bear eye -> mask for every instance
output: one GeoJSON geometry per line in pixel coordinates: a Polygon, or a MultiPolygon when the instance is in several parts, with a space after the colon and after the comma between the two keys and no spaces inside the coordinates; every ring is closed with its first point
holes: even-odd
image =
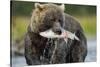
{"type": "Polygon", "coordinates": [[[55,21],[55,18],[53,18],[49,20],[54,21],[55,21]]]}
{"type": "Polygon", "coordinates": [[[62,20],[60,19],[57,21],[62,22],[62,20]]]}
{"type": "Polygon", "coordinates": [[[58,20],[62,27],[63,24],[63,20],[60,19],[58,20]]]}

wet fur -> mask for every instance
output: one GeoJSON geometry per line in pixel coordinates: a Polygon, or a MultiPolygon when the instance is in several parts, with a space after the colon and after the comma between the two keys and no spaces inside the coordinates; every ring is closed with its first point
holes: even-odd
{"type": "Polygon", "coordinates": [[[38,9],[34,10],[32,16],[30,25],[29,25],[27,33],[25,37],[25,56],[27,64],[30,65],[45,64],[49,64],[53,63],[51,64],[64,63],[69,63],[80,62],[84,62],[85,60],[85,58],[87,54],[87,43],[86,38],[82,29],[79,23],[76,19],[69,15],[65,13],[62,13],[62,10],[61,10],[56,6],[52,4],[52,5],[46,7],[43,11],[39,12],[38,9]],[[50,41],[46,38],[43,37],[39,35],[39,32],[44,31],[50,28],[52,28],[53,24],[54,24],[53,22],[49,23],[51,21],[47,19],[49,18],[53,18],[54,17],[55,19],[60,18],[61,18],[62,21],[61,26],[65,29],[76,34],[80,40],[81,41],[73,40],[73,41],[69,39],[68,42],[68,44],[65,43],[63,39],[51,39],[50,41]],[[55,42],[57,43],[57,48],[54,55],[53,59],[51,59],[52,54],[53,50],[54,52],[55,42]],[[48,45],[49,43],[49,47],[46,51],[45,56],[43,56],[43,53],[46,45],[48,45]],[[55,8],[55,11],[48,14],[49,13],[46,13],[45,15],[46,8],[49,8],[50,8],[50,9],[46,12],[49,12],[50,10],[54,10],[55,8]],[[42,55],[44,58],[45,59],[41,59],[42,55]],[[49,7],[52,7],[53,5],[53,8],[51,8],[49,7]],[[41,17],[40,15],[39,13],[41,13],[41,17]],[[65,19],[62,18],[64,17],[65,19]],[[52,14],[53,16],[51,16],[52,14]],[[35,19],[34,17],[35,15],[35,19]],[[44,19],[46,20],[43,20],[44,19]]]}

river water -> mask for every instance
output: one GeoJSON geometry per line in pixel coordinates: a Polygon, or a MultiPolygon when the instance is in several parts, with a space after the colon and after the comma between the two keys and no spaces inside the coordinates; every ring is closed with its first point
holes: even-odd
{"type": "MultiPolygon", "coordinates": [[[[95,39],[93,40],[88,40],[87,45],[88,43],[88,52],[87,56],[85,60],[85,62],[96,62],[96,57],[97,53],[96,49],[97,43],[95,39]]],[[[16,57],[12,57],[12,67],[22,67],[26,65],[27,65],[25,60],[24,56],[20,56],[16,57]]]]}

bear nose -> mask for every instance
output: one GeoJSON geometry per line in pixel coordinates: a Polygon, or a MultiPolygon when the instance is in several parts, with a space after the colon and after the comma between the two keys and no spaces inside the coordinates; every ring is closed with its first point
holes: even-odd
{"type": "Polygon", "coordinates": [[[63,32],[59,29],[56,29],[55,32],[55,33],[59,35],[63,32]]]}

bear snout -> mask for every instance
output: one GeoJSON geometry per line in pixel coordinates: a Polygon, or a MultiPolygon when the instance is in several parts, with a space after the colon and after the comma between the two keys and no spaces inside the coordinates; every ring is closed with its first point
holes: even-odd
{"type": "Polygon", "coordinates": [[[62,32],[61,29],[55,29],[54,31],[56,34],[61,35],[62,32]]]}

